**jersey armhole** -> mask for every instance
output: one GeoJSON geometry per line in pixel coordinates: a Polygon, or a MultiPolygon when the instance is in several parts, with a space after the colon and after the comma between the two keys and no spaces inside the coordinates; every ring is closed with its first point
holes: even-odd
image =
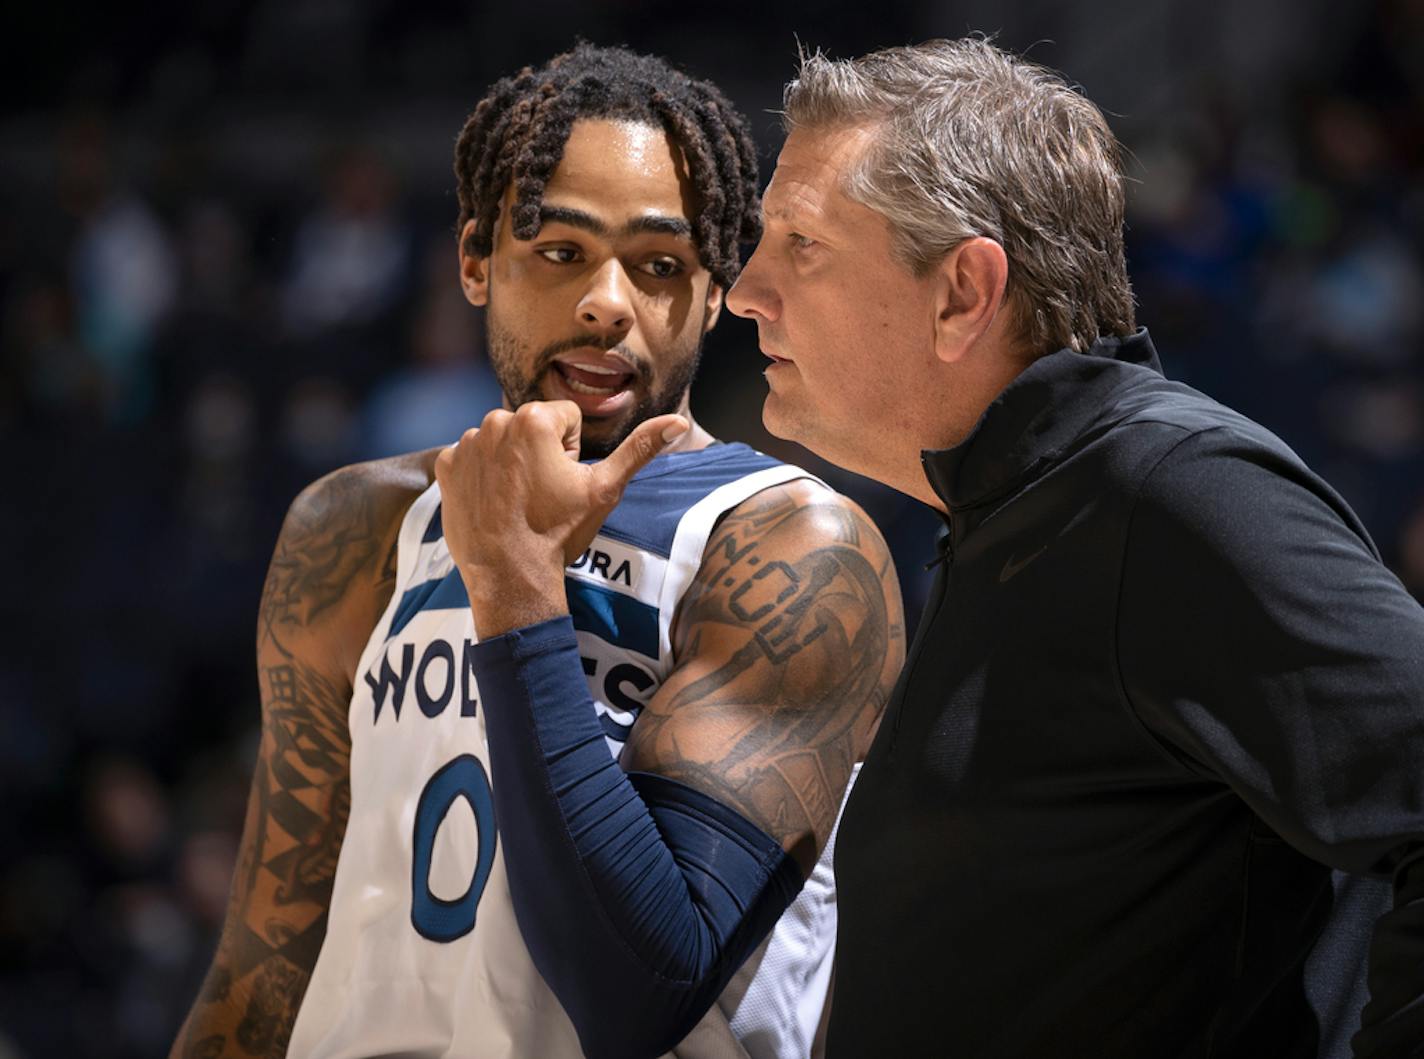
{"type": "Polygon", "coordinates": [[[413,501],[403,517],[397,540],[397,573],[390,599],[370,635],[358,663],[355,680],[359,683],[361,674],[367,673],[384,647],[393,618],[411,581],[426,528],[441,503],[438,484],[433,483],[413,501]]]}

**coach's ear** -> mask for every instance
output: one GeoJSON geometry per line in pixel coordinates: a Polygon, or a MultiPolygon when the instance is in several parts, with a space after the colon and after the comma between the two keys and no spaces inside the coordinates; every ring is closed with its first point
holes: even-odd
{"type": "Polygon", "coordinates": [[[474,306],[481,307],[487,304],[489,279],[488,270],[488,258],[477,255],[474,251],[473,239],[476,223],[474,219],[469,219],[460,233],[458,250],[459,254],[461,287],[467,300],[474,306]]]}
{"type": "Polygon", "coordinates": [[[705,302],[704,333],[710,332],[718,320],[724,304],[724,290],[715,282],[709,282],[705,302]]]}
{"type": "Polygon", "coordinates": [[[986,237],[975,237],[964,240],[949,251],[934,273],[935,295],[935,354],[944,363],[954,363],[964,357],[993,326],[1003,304],[1007,285],[1008,265],[1005,251],[998,242],[986,237]]]}

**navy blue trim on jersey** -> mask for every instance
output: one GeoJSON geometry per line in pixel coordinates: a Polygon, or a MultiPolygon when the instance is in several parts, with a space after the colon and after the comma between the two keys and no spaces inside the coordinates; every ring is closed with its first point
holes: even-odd
{"type": "Polygon", "coordinates": [[[598,719],[606,737],[621,744],[627,742],[632,730],[633,724],[621,724],[609,715],[605,713],[600,713],[598,719]]]}
{"type": "Polygon", "coordinates": [[[717,445],[696,451],[666,453],[657,457],[635,476],[626,488],[622,499],[599,531],[601,535],[654,553],[665,558],[669,556],[678,526],[687,510],[718,487],[755,472],[778,466],[780,462],[739,443],[717,445]]]}
{"type": "MultiPolygon", "coordinates": [[[[659,609],[625,594],[571,578],[565,578],[566,595],[574,626],[578,630],[598,636],[610,644],[629,649],[655,660],[660,656],[659,609]]],[[[427,581],[404,593],[393,617],[388,638],[398,636],[420,612],[469,609],[467,590],[458,571],[452,571],[443,578],[427,581]]]]}
{"type": "MultiPolygon", "coordinates": [[[[599,532],[603,536],[668,557],[677,528],[687,510],[717,488],[747,475],[779,465],[780,461],[760,453],[741,443],[729,443],[687,452],[664,453],[655,458],[630,481],[622,499],[599,532]]],[[[438,504],[422,536],[422,544],[433,543],[443,537],[442,506],[438,504]]]]}
{"type": "MultiPolygon", "coordinates": [[[[680,521],[691,507],[719,487],[753,473],[780,465],[776,460],[739,443],[713,445],[696,451],[667,453],[658,456],[631,480],[621,501],[598,532],[601,536],[668,558],[680,521]]],[[[659,656],[658,608],[624,595],[602,591],[582,581],[566,580],[574,627],[657,660],[659,656]]],[[[396,609],[388,636],[396,636],[422,611],[468,608],[468,598],[457,570],[442,578],[429,580],[404,592],[396,609]]],[[[437,542],[443,537],[443,505],[437,505],[422,535],[421,544],[437,542]]]]}
{"type": "Polygon", "coordinates": [[[427,581],[404,593],[393,617],[388,637],[393,637],[399,634],[419,612],[430,610],[464,609],[469,607],[468,595],[458,571],[451,571],[445,578],[427,581]]]}
{"type": "Polygon", "coordinates": [[[659,609],[625,594],[582,581],[565,578],[567,600],[575,629],[597,635],[607,642],[636,651],[653,660],[659,659],[659,609]]]}
{"type": "Polygon", "coordinates": [[[442,516],[443,504],[437,504],[421,540],[422,544],[430,543],[439,540],[443,537],[443,527],[442,516]]]}

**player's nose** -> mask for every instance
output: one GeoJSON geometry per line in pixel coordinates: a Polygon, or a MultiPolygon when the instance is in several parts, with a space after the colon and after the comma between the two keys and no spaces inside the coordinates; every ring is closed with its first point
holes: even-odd
{"type": "Polygon", "coordinates": [[[608,331],[625,331],[631,328],[633,315],[632,304],[632,282],[620,261],[613,257],[594,273],[589,286],[578,303],[576,310],[580,324],[608,331]]]}

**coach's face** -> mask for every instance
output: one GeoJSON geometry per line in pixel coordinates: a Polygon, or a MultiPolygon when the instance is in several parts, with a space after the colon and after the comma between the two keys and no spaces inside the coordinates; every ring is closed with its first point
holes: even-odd
{"type": "Polygon", "coordinates": [[[700,262],[691,232],[696,199],[682,153],[662,129],[628,121],[580,120],[574,123],[561,159],[544,190],[539,234],[527,241],[515,238],[510,224],[515,190],[506,189],[491,257],[484,259],[463,253],[473,220],[461,235],[462,288],[473,304],[486,306],[491,363],[511,409],[531,400],[571,400],[582,409],[584,456],[605,456],[645,417],[687,409],[687,394],[704,336],[720,313],[722,294],[700,262]]]}
{"type": "Polygon", "coordinates": [[[918,439],[905,423],[916,385],[934,364],[934,279],[919,280],[892,256],[891,228],[881,215],[848,198],[841,190],[841,175],[867,145],[869,130],[792,131],[764,196],[765,234],[726,300],[732,312],[757,321],[762,351],[773,361],[765,373],[769,388],[763,422],[772,434],[799,442],[834,463],[893,482],[907,458],[918,466],[918,439]]]}

